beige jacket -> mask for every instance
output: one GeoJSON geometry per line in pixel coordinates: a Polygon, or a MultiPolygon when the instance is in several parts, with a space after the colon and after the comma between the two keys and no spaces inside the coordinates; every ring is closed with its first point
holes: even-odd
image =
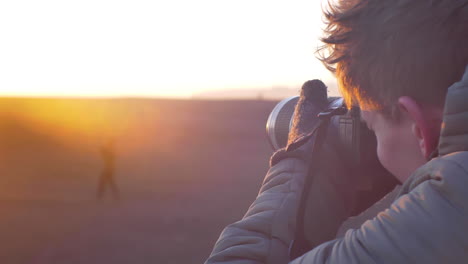
{"type": "MultiPolygon", "coordinates": [[[[332,240],[317,247],[292,262],[293,264],[334,263],[468,263],[468,67],[463,79],[449,88],[447,97],[441,136],[439,144],[439,156],[418,169],[404,184],[401,193],[388,209],[378,214],[375,218],[365,222],[360,228],[347,231],[343,238],[332,240]]],[[[206,263],[246,264],[263,263],[289,263],[288,248],[294,234],[297,208],[306,169],[306,162],[298,158],[291,157],[281,161],[270,169],[258,196],[245,215],[241,220],[226,227],[222,233],[206,263]]]]}

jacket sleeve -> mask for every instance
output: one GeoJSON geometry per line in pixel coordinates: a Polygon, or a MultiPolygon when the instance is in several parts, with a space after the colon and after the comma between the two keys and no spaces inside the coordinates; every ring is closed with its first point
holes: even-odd
{"type": "Polygon", "coordinates": [[[438,263],[465,263],[468,259],[468,191],[468,175],[467,168],[468,152],[456,154],[446,158],[433,160],[415,172],[403,188],[409,191],[395,201],[390,208],[381,213],[373,219],[365,222],[358,230],[349,230],[343,238],[334,240],[321,245],[290,263],[293,264],[340,263],[438,263]]]}
{"type": "Polygon", "coordinates": [[[288,250],[290,242],[293,238],[296,221],[296,214],[305,177],[307,166],[305,161],[296,157],[288,157],[281,160],[270,168],[265,178],[259,193],[256,199],[250,207],[245,215],[241,220],[226,227],[221,234],[206,264],[218,263],[235,264],[246,264],[263,263],[289,263],[288,250]]]}

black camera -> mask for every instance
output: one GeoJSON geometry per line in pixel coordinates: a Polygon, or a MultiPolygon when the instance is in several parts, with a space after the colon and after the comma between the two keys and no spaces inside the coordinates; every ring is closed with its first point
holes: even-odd
{"type": "MultiPolygon", "coordinates": [[[[330,123],[327,134],[327,138],[340,152],[344,161],[351,163],[348,165],[357,166],[369,159],[376,159],[370,155],[375,155],[376,145],[375,135],[361,121],[359,108],[355,107],[348,110],[345,105],[343,98],[337,97],[330,97],[328,100],[328,106],[322,114],[330,113],[334,111],[340,113],[331,117],[330,123]]],[[[266,130],[269,142],[274,150],[286,147],[288,142],[288,138],[292,125],[294,111],[300,97],[294,96],[280,101],[273,109],[268,118],[266,126],[266,130]]],[[[320,118],[312,116],[309,118],[320,118]]]]}

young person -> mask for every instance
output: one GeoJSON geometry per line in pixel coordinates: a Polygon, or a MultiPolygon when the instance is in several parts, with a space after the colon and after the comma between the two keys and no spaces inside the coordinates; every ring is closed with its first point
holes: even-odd
{"type": "MultiPolygon", "coordinates": [[[[468,260],[468,0],[340,0],[325,13],[328,24],[323,40],[326,46],[321,51],[321,58],[327,67],[336,74],[341,92],[348,106],[360,106],[364,121],[377,137],[377,154],[381,164],[403,184],[401,192],[391,206],[357,229],[349,230],[343,237],[322,243],[291,263],[464,263],[468,260]]],[[[287,154],[278,153],[273,156],[273,162],[258,197],[242,220],[226,227],[206,263],[289,263],[288,248],[294,237],[296,213],[307,166],[305,157],[308,153],[305,145],[295,152],[287,154]]],[[[335,210],[340,217],[346,214],[337,202],[342,196],[330,194],[334,182],[323,177],[314,188],[325,203],[331,198],[335,205],[323,208],[316,215],[335,210]]],[[[319,224],[315,231],[321,232],[319,224]]],[[[340,203],[347,204],[343,198],[340,203]]]]}

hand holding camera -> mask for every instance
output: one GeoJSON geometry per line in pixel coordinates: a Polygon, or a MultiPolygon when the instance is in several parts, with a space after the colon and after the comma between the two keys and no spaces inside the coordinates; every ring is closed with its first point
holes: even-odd
{"type": "Polygon", "coordinates": [[[305,83],[302,88],[300,97],[288,98],[279,103],[272,112],[268,120],[267,131],[271,143],[274,148],[288,147],[277,152],[272,158],[272,165],[284,158],[293,156],[308,160],[310,167],[304,187],[297,217],[297,231],[291,254],[299,255],[324,242],[335,238],[338,228],[348,217],[357,215],[372,205],[395,187],[397,180],[384,169],[379,162],[376,155],[376,141],[373,132],[367,129],[361,121],[358,108],[346,109],[341,98],[328,98],[325,84],[319,80],[313,80],[305,83]]]}

